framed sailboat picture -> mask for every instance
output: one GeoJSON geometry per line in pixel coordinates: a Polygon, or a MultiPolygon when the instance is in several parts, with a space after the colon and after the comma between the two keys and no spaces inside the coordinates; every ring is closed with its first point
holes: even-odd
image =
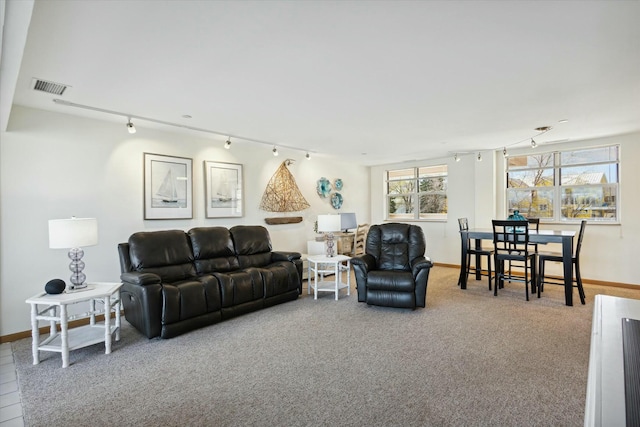
{"type": "Polygon", "coordinates": [[[205,212],[206,218],[243,217],[243,166],[239,164],[209,161],[204,161],[205,193],[205,212]]]}
{"type": "Polygon", "coordinates": [[[149,153],[144,153],[144,219],[193,219],[192,194],[192,159],[188,158],[168,156],[149,153]]]}

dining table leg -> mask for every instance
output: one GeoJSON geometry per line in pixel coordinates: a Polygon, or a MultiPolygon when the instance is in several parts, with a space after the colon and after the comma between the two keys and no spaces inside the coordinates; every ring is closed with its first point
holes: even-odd
{"type": "Polygon", "coordinates": [[[572,292],[573,288],[572,279],[572,261],[573,241],[573,237],[568,238],[564,238],[562,242],[563,273],[564,278],[565,292],[565,302],[567,306],[573,306],[572,297],[572,292]]]}
{"type": "Polygon", "coordinates": [[[467,285],[466,281],[467,277],[466,272],[466,254],[468,250],[468,240],[467,233],[461,231],[461,242],[462,240],[461,249],[460,272],[458,283],[461,289],[466,289],[466,285],[467,285]]]}

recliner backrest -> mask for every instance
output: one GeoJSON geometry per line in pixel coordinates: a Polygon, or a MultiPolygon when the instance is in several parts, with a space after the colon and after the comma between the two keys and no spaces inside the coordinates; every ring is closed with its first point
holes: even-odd
{"type": "Polygon", "coordinates": [[[197,273],[200,275],[216,272],[225,272],[238,269],[239,264],[235,254],[234,245],[231,234],[227,228],[223,227],[199,227],[189,230],[187,233],[190,239],[194,257],[194,262],[197,273]]]}
{"type": "Polygon", "coordinates": [[[271,263],[272,251],[272,247],[270,238],[267,228],[260,226],[234,226],[229,230],[233,239],[235,251],[239,264],[240,268],[253,267],[262,267],[271,263]]]}
{"type": "Polygon", "coordinates": [[[133,271],[158,274],[164,282],[173,282],[186,279],[195,275],[195,271],[190,243],[184,231],[180,230],[169,230],[165,231],[138,232],[131,235],[128,240],[131,266],[133,271]]]}
{"type": "Polygon", "coordinates": [[[367,236],[366,253],[374,257],[376,261],[377,268],[383,270],[396,270],[411,271],[411,261],[418,257],[424,256],[426,246],[424,234],[423,230],[418,226],[400,223],[386,223],[388,224],[372,225],[370,228],[367,236]]]}

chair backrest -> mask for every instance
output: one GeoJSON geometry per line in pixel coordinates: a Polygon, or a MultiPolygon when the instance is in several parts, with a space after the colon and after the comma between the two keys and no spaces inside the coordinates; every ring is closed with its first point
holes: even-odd
{"type": "Polygon", "coordinates": [[[469,228],[468,223],[468,219],[466,217],[464,218],[458,218],[459,230],[461,231],[470,229],[469,228]]]}
{"type": "Polygon", "coordinates": [[[499,253],[507,253],[518,252],[524,256],[528,256],[529,232],[529,222],[526,220],[522,221],[506,220],[492,220],[494,249],[499,253]]]}
{"type": "Polygon", "coordinates": [[[426,247],[426,243],[424,233],[421,227],[414,225],[399,223],[385,223],[387,224],[373,225],[371,226],[367,235],[365,253],[375,257],[377,268],[383,270],[396,270],[411,271],[411,262],[416,258],[424,256],[426,247]]]}
{"type": "Polygon", "coordinates": [[[582,220],[579,232],[577,244],[576,246],[575,257],[578,258],[581,249],[585,228],[586,228],[587,220],[582,220]]]}
{"type": "Polygon", "coordinates": [[[355,235],[354,242],[354,256],[363,255],[365,252],[365,246],[366,238],[369,228],[369,224],[358,224],[355,235]]]}
{"type": "Polygon", "coordinates": [[[529,228],[532,230],[539,231],[539,227],[540,219],[538,218],[528,218],[527,221],[529,224],[529,228]]]}

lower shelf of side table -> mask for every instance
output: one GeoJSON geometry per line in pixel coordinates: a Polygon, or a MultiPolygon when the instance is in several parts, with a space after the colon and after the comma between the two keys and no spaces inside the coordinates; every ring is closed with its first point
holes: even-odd
{"type": "MultiPolygon", "coordinates": [[[[94,325],[87,325],[70,329],[68,331],[68,346],[70,351],[96,344],[105,342],[105,328],[104,324],[98,324],[94,325]]],[[[49,336],[42,341],[38,347],[38,350],[42,351],[57,352],[62,352],[62,338],[60,333],[58,333],[53,336],[49,336]]],[[[113,334],[118,328],[114,325],[110,325],[110,333],[113,334]]]]}
{"type": "MultiPolygon", "coordinates": [[[[317,284],[317,291],[326,291],[335,292],[336,288],[336,284],[335,281],[319,281],[317,284]]],[[[347,284],[341,282],[339,283],[338,284],[338,290],[342,289],[347,288],[347,284]]],[[[311,289],[315,288],[316,286],[312,280],[311,285],[311,289]]]]}

